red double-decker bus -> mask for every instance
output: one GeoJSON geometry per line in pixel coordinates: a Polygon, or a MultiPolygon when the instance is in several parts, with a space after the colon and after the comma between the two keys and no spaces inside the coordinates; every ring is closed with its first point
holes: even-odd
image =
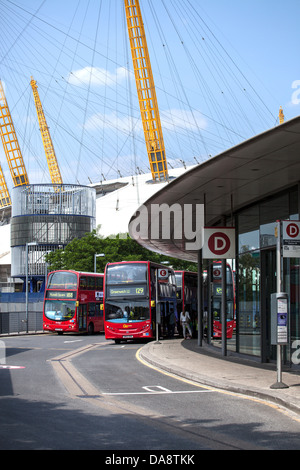
{"type": "Polygon", "coordinates": [[[160,324],[162,334],[171,333],[175,328],[176,304],[176,288],[174,270],[148,261],[127,261],[129,262],[107,263],[105,271],[104,316],[105,335],[106,339],[114,339],[116,343],[139,338],[146,339],[152,339],[156,337],[156,325],[160,324]]]}
{"type": "Polygon", "coordinates": [[[65,332],[87,332],[90,334],[104,331],[103,306],[103,286],[104,274],[79,272],[70,270],[59,270],[57,271],[49,272],[45,292],[43,312],[43,331],[53,331],[62,334],[65,332]]]}
{"type": "MultiPolygon", "coordinates": [[[[222,263],[218,261],[213,261],[212,290],[212,306],[213,328],[213,338],[222,338],[221,310],[222,300],[222,263]]],[[[236,304],[235,293],[235,281],[234,274],[230,265],[227,262],[226,267],[226,306],[227,328],[227,337],[228,339],[232,338],[233,332],[235,328],[236,316],[235,308],[236,304]]]]}

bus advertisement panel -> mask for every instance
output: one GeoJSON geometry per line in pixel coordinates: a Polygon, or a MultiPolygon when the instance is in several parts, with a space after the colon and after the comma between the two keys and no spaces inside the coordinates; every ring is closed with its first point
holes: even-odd
{"type": "Polygon", "coordinates": [[[57,271],[49,272],[45,292],[43,312],[43,331],[53,331],[62,334],[65,332],[87,332],[90,334],[104,331],[103,306],[103,286],[104,274],[78,272],[69,270],[59,270],[57,271]]]}
{"type": "Polygon", "coordinates": [[[163,266],[147,261],[129,261],[125,262],[107,263],[105,271],[104,316],[105,335],[106,339],[114,339],[116,343],[127,340],[140,338],[145,339],[153,339],[156,335],[156,322],[160,323],[163,331],[175,329],[176,299],[176,289],[174,271],[163,266]]]}

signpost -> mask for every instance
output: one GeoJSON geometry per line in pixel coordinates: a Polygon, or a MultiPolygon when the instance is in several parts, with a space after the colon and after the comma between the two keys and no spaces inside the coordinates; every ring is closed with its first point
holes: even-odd
{"type": "Polygon", "coordinates": [[[276,389],[288,388],[288,386],[282,382],[282,346],[289,344],[289,301],[288,294],[282,292],[282,258],[300,257],[300,221],[277,221],[275,236],[277,236],[276,255],[276,271],[277,293],[271,295],[271,344],[277,345],[277,382],[269,388],[276,389]]]}
{"type": "Polygon", "coordinates": [[[204,259],[231,259],[235,258],[235,229],[226,227],[226,228],[215,227],[211,228],[204,228],[204,242],[202,251],[204,259]]]}
{"type": "Polygon", "coordinates": [[[283,258],[300,257],[300,221],[282,221],[282,254],[283,258]]]}
{"type": "Polygon", "coordinates": [[[27,242],[26,245],[25,258],[25,269],[26,273],[25,274],[26,277],[25,282],[26,282],[25,289],[25,304],[26,318],[25,323],[26,321],[26,331],[28,334],[29,329],[29,325],[28,308],[28,294],[29,288],[28,290],[29,275],[28,271],[29,269],[28,265],[29,247],[34,246],[38,246],[38,243],[34,241],[35,242],[27,242]]]}

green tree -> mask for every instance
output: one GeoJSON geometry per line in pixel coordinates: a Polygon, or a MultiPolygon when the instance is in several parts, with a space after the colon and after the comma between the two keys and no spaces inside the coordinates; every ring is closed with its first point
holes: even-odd
{"type": "Polygon", "coordinates": [[[102,238],[95,230],[80,239],[75,239],[68,244],[64,249],[49,253],[46,257],[49,271],[60,269],[72,269],[77,271],[94,272],[94,255],[104,253],[105,257],[97,257],[97,272],[104,272],[105,266],[108,262],[129,261],[136,261],[147,260],[159,263],[166,262],[175,269],[180,270],[182,269],[192,271],[197,271],[197,264],[161,255],[148,250],[144,248],[126,234],[126,237],[117,235],[115,238],[102,238]]]}

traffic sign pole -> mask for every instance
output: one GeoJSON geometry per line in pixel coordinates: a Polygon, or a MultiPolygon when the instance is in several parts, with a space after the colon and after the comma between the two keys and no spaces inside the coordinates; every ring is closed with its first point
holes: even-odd
{"type": "MultiPolygon", "coordinates": [[[[282,291],[282,257],[281,248],[282,240],[281,227],[282,225],[280,221],[277,221],[277,225],[276,227],[277,233],[276,256],[276,273],[277,295],[282,291]]],[[[282,382],[282,345],[277,343],[277,382],[270,386],[271,389],[277,389],[288,388],[288,386],[282,382]]]]}
{"type": "Polygon", "coordinates": [[[222,355],[225,356],[227,355],[227,315],[226,294],[227,288],[226,277],[226,259],[222,259],[222,294],[221,311],[221,315],[222,337],[222,355]]]}

